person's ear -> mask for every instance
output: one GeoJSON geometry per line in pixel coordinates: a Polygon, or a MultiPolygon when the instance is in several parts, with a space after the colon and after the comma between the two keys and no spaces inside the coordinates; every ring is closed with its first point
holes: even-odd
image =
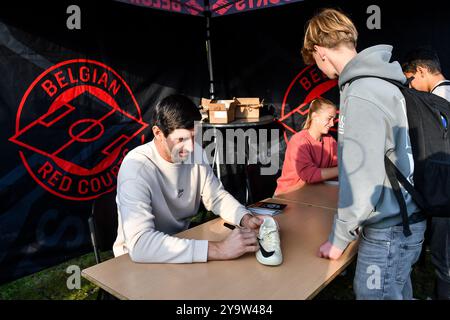
{"type": "Polygon", "coordinates": [[[427,70],[426,68],[419,66],[417,68],[417,73],[415,74],[419,74],[420,77],[423,78],[426,76],[427,70]]]}
{"type": "Polygon", "coordinates": [[[154,135],[157,140],[161,141],[161,140],[164,136],[163,131],[162,133],[161,129],[157,126],[156,125],[152,127],[152,131],[154,135]]]}
{"type": "Polygon", "coordinates": [[[317,53],[319,56],[319,58],[323,61],[325,61],[325,55],[326,57],[324,50],[324,48],[317,45],[314,45],[314,49],[317,53]]]}

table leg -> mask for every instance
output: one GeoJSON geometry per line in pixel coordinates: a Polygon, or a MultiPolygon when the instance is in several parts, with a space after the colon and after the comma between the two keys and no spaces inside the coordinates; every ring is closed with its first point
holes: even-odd
{"type": "Polygon", "coordinates": [[[248,172],[248,161],[250,145],[250,141],[249,137],[246,137],[245,146],[245,159],[244,170],[246,186],[246,205],[249,205],[253,203],[253,196],[251,190],[251,186],[249,177],[248,172]]]}
{"type": "Polygon", "coordinates": [[[214,171],[214,166],[216,166],[216,175],[220,182],[221,178],[220,165],[220,150],[218,149],[217,136],[217,130],[218,129],[214,128],[214,145],[215,143],[214,150],[214,155],[212,167],[214,171]]]}

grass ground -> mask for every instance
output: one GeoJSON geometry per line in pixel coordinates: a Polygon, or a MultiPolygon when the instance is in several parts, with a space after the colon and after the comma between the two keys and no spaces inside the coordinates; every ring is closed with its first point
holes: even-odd
{"type": "MultiPolygon", "coordinates": [[[[59,265],[43,270],[39,272],[0,286],[0,300],[83,300],[87,299],[89,300],[96,299],[98,287],[81,277],[81,284],[80,289],[69,290],[67,286],[67,281],[70,274],[66,272],[68,266],[73,265],[79,266],[81,270],[95,264],[95,256],[91,253],[68,261],[59,265]]],[[[102,259],[106,260],[113,256],[111,252],[101,254],[102,259]]]]}
{"type": "MultiPolygon", "coordinates": [[[[66,282],[69,275],[66,271],[67,267],[71,265],[77,265],[82,269],[95,264],[95,259],[92,253],[76,258],[64,263],[37,273],[0,286],[0,300],[11,300],[16,299],[23,300],[89,300],[96,299],[98,288],[88,281],[82,278],[81,285],[81,289],[68,290],[66,282]]],[[[350,300],[354,299],[352,283],[354,272],[355,262],[348,267],[346,275],[340,275],[316,296],[316,299],[323,300],[329,300],[333,299],[342,300],[350,300]]],[[[427,254],[426,266],[416,266],[413,271],[412,275],[414,287],[415,298],[420,299],[426,299],[432,296],[433,284],[433,272],[429,258],[429,254],[427,254]]],[[[105,259],[112,257],[112,252],[102,254],[102,258],[105,259]]]]}
{"type": "MultiPolygon", "coordinates": [[[[424,262],[417,263],[414,267],[411,275],[413,286],[414,298],[421,300],[426,300],[433,296],[434,271],[431,263],[429,250],[427,250],[425,254],[425,258],[424,262]]],[[[324,289],[315,297],[315,299],[322,300],[328,300],[332,299],[343,300],[352,300],[356,298],[353,292],[353,280],[356,262],[353,262],[347,269],[345,275],[339,275],[324,289]]]]}
{"type": "MultiPolygon", "coordinates": [[[[82,277],[80,289],[69,290],[67,287],[67,280],[70,275],[66,271],[68,266],[72,265],[76,265],[83,269],[95,264],[95,259],[92,253],[68,261],[64,263],[0,286],[0,300],[12,300],[16,299],[23,300],[89,300],[96,299],[99,288],[83,278],[82,277]]],[[[354,274],[355,263],[352,263],[347,269],[346,275],[340,275],[318,294],[315,299],[324,300],[351,300],[355,298],[353,293],[352,282],[354,274]]],[[[425,263],[418,264],[413,268],[412,276],[415,298],[420,299],[426,299],[432,296],[433,286],[433,269],[430,260],[430,254],[426,251],[425,258],[425,263]]],[[[207,212],[202,212],[193,219],[192,226],[210,219],[215,216],[207,212]]],[[[107,252],[101,255],[103,261],[112,257],[112,252],[107,252]]]]}

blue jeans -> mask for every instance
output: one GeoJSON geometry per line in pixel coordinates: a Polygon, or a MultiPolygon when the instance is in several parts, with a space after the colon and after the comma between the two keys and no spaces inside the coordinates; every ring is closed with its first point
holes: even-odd
{"type": "Polygon", "coordinates": [[[433,217],[432,219],[430,232],[431,236],[430,242],[431,256],[432,263],[435,267],[436,277],[436,298],[442,300],[450,300],[450,218],[433,217]]]}
{"type": "Polygon", "coordinates": [[[412,286],[410,276],[413,264],[417,262],[421,251],[427,221],[423,221],[410,225],[412,235],[408,237],[403,236],[403,226],[395,226],[387,228],[379,229],[368,227],[364,227],[361,233],[361,240],[359,246],[354,282],[354,289],[357,300],[409,300],[413,298],[412,286]]]}

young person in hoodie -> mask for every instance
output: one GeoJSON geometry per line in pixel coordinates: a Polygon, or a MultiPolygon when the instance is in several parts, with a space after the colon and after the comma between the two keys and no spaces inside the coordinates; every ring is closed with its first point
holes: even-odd
{"type": "Polygon", "coordinates": [[[341,90],[338,141],[339,194],[338,209],[329,239],[319,249],[319,257],[331,259],[338,259],[350,242],[360,237],[354,283],[354,289],[357,299],[412,299],[413,295],[410,276],[412,266],[419,257],[426,227],[425,219],[408,193],[402,189],[406,202],[412,236],[404,237],[399,206],[387,177],[384,165],[385,153],[392,160],[406,178],[411,181],[414,168],[406,115],[405,100],[398,88],[389,82],[375,78],[362,78],[350,84],[347,82],[356,76],[379,76],[403,82],[407,81],[398,62],[390,62],[392,47],[388,45],[378,45],[356,53],[357,31],[353,23],[345,14],[333,9],[325,9],[312,18],[307,25],[302,53],[304,61],[308,64],[317,63],[318,67],[330,78],[339,78],[339,86],[341,90]]]}
{"type": "MultiPolygon", "coordinates": [[[[410,86],[417,90],[433,93],[449,101],[450,101],[450,81],[446,80],[442,73],[439,58],[436,52],[431,49],[423,47],[412,51],[407,54],[402,66],[405,76],[412,79],[410,86]]],[[[429,235],[430,242],[431,260],[435,268],[435,297],[440,300],[450,300],[450,218],[437,217],[433,217],[430,222],[429,235]]],[[[448,127],[447,119],[442,118],[443,125],[448,127]]]]}
{"type": "Polygon", "coordinates": [[[195,104],[183,95],[171,95],[161,100],[154,109],[152,119],[153,140],[130,151],[123,160],[118,175],[116,203],[118,208],[118,234],[113,247],[114,255],[119,256],[128,253],[132,261],[144,263],[187,263],[234,259],[248,252],[256,252],[259,248],[257,240],[257,232],[262,222],[258,217],[251,215],[249,211],[224,189],[208,164],[193,163],[191,156],[194,149],[194,121],[199,121],[201,116],[195,104]],[[200,200],[206,208],[231,223],[242,226],[233,230],[228,237],[221,241],[183,239],[172,235],[187,229],[191,217],[198,213],[200,200]]]}
{"type": "Polygon", "coordinates": [[[306,184],[313,184],[338,177],[337,158],[337,145],[336,141],[332,136],[328,134],[329,129],[333,127],[337,108],[332,102],[324,98],[316,98],[310,104],[309,111],[303,129],[291,137],[287,147],[281,176],[277,181],[277,188],[274,195],[277,195],[301,188],[306,184]]]}

